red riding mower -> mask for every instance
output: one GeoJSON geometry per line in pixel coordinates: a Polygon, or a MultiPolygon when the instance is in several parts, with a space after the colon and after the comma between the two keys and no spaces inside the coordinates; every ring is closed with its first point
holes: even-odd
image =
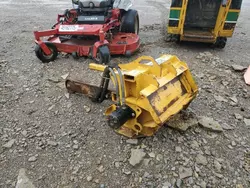
{"type": "Polygon", "coordinates": [[[93,58],[97,63],[106,64],[110,62],[110,55],[124,55],[129,56],[138,50],[140,44],[140,40],[138,35],[139,29],[139,20],[138,11],[131,9],[127,10],[119,8],[113,6],[116,0],[84,0],[80,1],[76,0],[72,0],[73,5],[73,9],[67,10],[66,9],[64,15],[58,15],[57,23],[50,30],[42,31],[34,31],[36,45],[35,52],[37,57],[44,63],[52,61],[57,58],[58,52],[62,52],[72,54],[75,59],[81,56],[87,56],[93,58]],[[47,37],[47,40],[42,41],[41,37],[47,37]]]}

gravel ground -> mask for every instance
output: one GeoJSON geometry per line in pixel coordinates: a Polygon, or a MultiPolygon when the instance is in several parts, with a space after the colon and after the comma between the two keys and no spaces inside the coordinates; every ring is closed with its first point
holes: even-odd
{"type": "MultiPolygon", "coordinates": [[[[0,0],[0,23],[2,31],[0,37],[0,94],[0,187],[6,188],[15,187],[18,179],[27,181],[26,188],[36,187],[43,188],[60,188],[107,187],[111,188],[124,187],[161,188],[174,187],[211,188],[229,187],[246,188],[250,187],[250,87],[244,83],[242,71],[236,71],[238,65],[245,67],[249,66],[250,30],[250,14],[248,10],[250,3],[244,1],[242,11],[233,38],[229,39],[226,48],[222,50],[212,49],[203,44],[187,43],[165,43],[163,39],[164,23],[168,13],[169,1],[158,0],[152,1],[135,0],[135,8],[139,11],[141,22],[141,39],[143,44],[140,52],[131,58],[130,61],[141,55],[149,55],[155,58],[164,53],[168,53],[176,55],[182,60],[187,62],[199,87],[199,95],[192,103],[187,111],[182,113],[151,137],[134,140],[127,139],[114,133],[105,123],[102,113],[110,102],[106,101],[101,104],[93,104],[86,98],[80,95],[65,96],[64,80],[61,76],[69,73],[82,76],[87,80],[91,81],[100,79],[100,73],[87,71],[90,60],[82,58],[74,61],[72,57],[60,57],[54,62],[47,64],[41,64],[34,54],[34,41],[33,30],[49,29],[55,22],[57,14],[62,12],[66,8],[72,7],[69,0],[58,1],[40,0],[0,0]],[[191,126],[188,130],[182,131],[170,128],[173,124],[191,126]],[[204,128],[208,122],[213,128],[204,128]],[[215,125],[222,129],[214,130],[215,125]]],[[[114,57],[114,61],[125,62],[129,60],[122,57],[114,57]]]]}

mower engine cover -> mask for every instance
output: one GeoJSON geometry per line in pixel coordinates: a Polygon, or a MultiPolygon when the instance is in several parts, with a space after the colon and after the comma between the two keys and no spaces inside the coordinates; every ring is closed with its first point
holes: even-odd
{"type": "Polygon", "coordinates": [[[105,8],[111,6],[112,6],[113,0],[80,0],[79,3],[80,5],[81,3],[81,7],[84,8],[105,8]]]}
{"type": "Polygon", "coordinates": [[[113,9],[114,8],[122,9],[127,11],[131,8],[133,3],[132,2],[131,0],[115,0],[113,5],[113,9]]]}

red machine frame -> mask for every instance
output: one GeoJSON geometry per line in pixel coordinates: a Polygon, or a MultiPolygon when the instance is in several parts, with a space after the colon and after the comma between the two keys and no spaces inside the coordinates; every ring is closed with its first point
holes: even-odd
{"type": "Polygon", "coordinates": [[[42,31],[34,31],[35,41],[41,48],[44,54],[49,55],[53,53],[50,48],[45,44],[48,42],[54,44],[58,52],[73,53],[77,53],[78,56],[89,56],[93,58],[97,57],[98,48],[103,45],[107,45],[109,49],[110,55],[125,55],[132,54],[137,51],[140,45],[140,40],[138,35],[134,33],[127,33],[121,32],[111,33],[110,30],[118,27],[121,25],[120,16],[120,9],[113,9],[111,18],[109,18],[108,22],[104,24],[74,24],[73,21],[77,16],[77,10],[73,9],[69,11],[71,16],[65,21],[61,21],[67,16],[63,15],[58,15],[57,23],[53,29],[42,31]],[[99,40],[84,40],[70,39],[62,42],[59,37],[61,35],[95,36],[99,36],[99,40]],[[43,41],[41,38],[44,37],[48,37],[46,41],[43,41]]]}

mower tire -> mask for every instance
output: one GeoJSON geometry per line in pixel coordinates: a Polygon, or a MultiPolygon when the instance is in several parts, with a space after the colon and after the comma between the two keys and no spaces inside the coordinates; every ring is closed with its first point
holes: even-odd
{"type": "Polygon", "coordinates": [[[225,37],[218,37],[216,40],[215,45],[214,43],[213,47],[222,49],[226,46],[227,40],[227,38],[225,37]]]}
{"type": "Polygon", "coordinates": [[[109,63],[111,58],[110,53],[108,46],[104,45],[106,46],[102,46],[98,48],[97,54],[95,59],[98,64],[107,64],[109,63]]]}
{"type": "Polygon", "coordinates": [[[164,36],[166,37],[164,38],[166,42],[180,42],[180,35],[176,34],[172,34],[168,33],[164,36]]]}
{"type": "Polygon", "coordinates": [[[41,45],[36,44],[35,51],[35,53],[38,59],[39,59],[44,63],[48,63],[55,60],[57,58],[58,54],[57,48],[51,43],[45,43],[48,48],[50,49],[52,53],[49,55],[47,55],[45,54],[40,46],[41,45]]]}
{"type": "Polygon", "coordinates": [[[77,60],[78,59],[80,58],[79,54],[76,52],[72,52],[72,57],[77,60]]]}
{"type": "Polygon", "coordinates": [[[139,16],[137,11],[132,9],[129,10],[125,12],[124,13],[121,19],[121,22],[120,31],[126,33],[132,33],[139,34],[139,16]]]}

